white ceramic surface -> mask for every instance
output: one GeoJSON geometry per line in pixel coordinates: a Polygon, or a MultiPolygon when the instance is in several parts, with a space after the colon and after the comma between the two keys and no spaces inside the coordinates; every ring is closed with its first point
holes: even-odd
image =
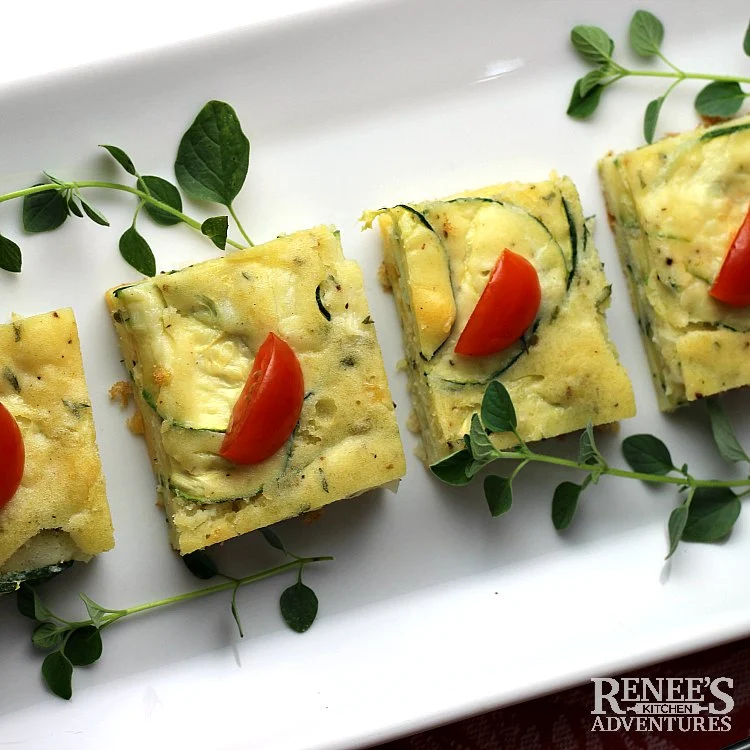
{"type": "MultiPolygon", "coordinates": [[[[607,477],[586,493],[573,528],[559,536],[549,521],[550,494],[563,472],[531,469],[517,482],[515,508],[503,519],[491,520],[478,487],[456,491],[432,481],[412,453],[416,440],[404,428],[409,408],[404,375],[395,372],[402,346],[392,301],[378,286],[379,243],[375,232],[361,234],[356,221],[362,209],[439,195],[502,180],[542,179],[552,167],[576,180],[587,212],[603,215],[594,162],[603,152],[640,144],[642,109],[662,89],[649,81],[623,82],[606,96],[594,120],[582,124],[564,116],[572,83],[585,69],[568,46],[568,30],[578,22],[603,24],[623,48],[629,16],[641,3],[588,1],[351,3],[334,10],[259,25],[114,62],[8,85],[0,91],[0,191],[31,185],[43,168],[59,176],[118,174],[95,144],[116,143],[131,153],[141,171],[170,177],[178,139],[204,101],[218,97],[234,104],[254,145],[248,182],[236,205],[256,241],[322,222],[339,224],[347,254],[361,261],[408,454],[408,474],[397,496],[383,492],[332,507],[315,525],[287,521],[278,531],[296,552],[336,554],[337,562],[308,571],[321,602],[319,620],[303,637],[282,625],[276,601],[287,581],[276,579],[245,589],[239,597],[247,636],[239,642],[226,598],[221,595],[121,623],[106,633],[102,662],[76,673],[74,701],[65,703],[44,692],[27,621],[16,615],[11,597],[0,600],[0,744],[26,750],[148,747],[302,749],[359,746],[713,643],[750,633],[750,603],[743,574],[750,549],[750,528],[744,518],[722,546],[683,545],[665,567],[665,525],[674,494],[607,477]]],[[[124,375],[101,296],[105,288],[138,276],[119,259],[116,240],[131,216],[127,198],[104,195],[97,201],[114,225],[109,229],[73,220],[54,234],[23,237],[17,203],[0,205],[0,230],[23,241],[25,268],[21,277],[0,276],[0,318],[72,304],[77,314],[117,536],[117,550],[45,587],[46,597],[63,612],[76,613],[79,590],[109,606],[125,606],[183,591],[197,584],[169,550],[144,445],[127,431],[121,410],[108,402],[107,388],[124,375]]],[[[640,414],[602,442],[607,457],[617,462],[619,437],[642,430],[658,433],[698,474],[730,476],[708,438],[706,416],[700,405],[670,417],[659,415],[607,223],[600,222],[595,235],[613,287],[610,329],[635,386],[640,414]]],[[[652,3],[667,25],[667,52],[687,68],[748,71],[740,43],[747,19],[744,2],[691,2],[652,3]]],[[[184,228],[152,228],[142,223],[163,270],[214,256],[211,246],[184,228]]],[[[253,536],[224,545],[218,556],[237,573],[274,562],[275,553],[253,536]]],[[[684,84],[664,107],[661,131],[693,127],[692,85],[684,84]]],[[[747,394],[733,394],[725,400],[747,440],[747,394]]],[[[573,455],[576,440],[552,441],[545,449],[573,455]]],[[[187,212],[209,216],[192,203],[187,212]]]]}

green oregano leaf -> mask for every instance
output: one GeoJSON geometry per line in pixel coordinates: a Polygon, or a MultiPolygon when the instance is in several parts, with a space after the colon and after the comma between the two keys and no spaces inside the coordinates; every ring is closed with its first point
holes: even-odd
{"type": "Polygon", "coordinates": [[[51,611],[46,607],[34,589],[28,583],[21,583],[17,591],[16,600],[18,611],[24,616],[36,621],[41,622],[53,619],[51,611]]]}
{"type": "MultiPolygon", "coordinates": [[[[137,184],[138,188],[152,197],[176,210],[181,212],[183,205],[181,196],[176,186],[161,177],[150,175],[146,175],[139,178],[137,184]]],[[[179,224],[182,220],[170,213],[146,201],[144,208],[151,218],[158,224],[168,226],[179,224]]]]}
{"type": "Polygon", "coordinates": [[[24,196],[22,214],[24,230],[35,233],[54,230],[63,224],[69,215],[67,203],[62,193],[56,189],[24,196]]]}
{"type": "Polygon", "coordinates": [[[152,277],[156,275],[156,263],[152,250],[146,241],[137,231],[134,226],[130,226],[122,235],[119,242],[119,247],[121,255],[131,266],[144,275],[152,277]]]}
{"type": "Polygon", "coordinates": [[[110,224],[106,217],[90,203],[82,197],[79,197],[83,210],[88,217],[90,219],[95,223],[101,226],[110,226],[110,224]]]}
{"type": "Polygon", "coordinates": [[[73,630],[65,643],[63,650],[64,654],[73,666],[86,666],[95,662],[101,657],[102,651],[102,642],[100,633],[97,627],[91,625],[87,625],[73,630]]]}
{"type": "Polygon", "coordinates": [[[106,622],[108,611],[102,606],[95,602],[84,593],[80,593],[79,595],[85,606],[90,619],[97,628],[102,626],[106,622]]]}
{"type": "Polygon", "coordinates": [[[585,77],[578,80],[574,85],[570,101],[567,110],[568,115],[577,119],[585,119],[594,113],[598,106],[604,86],[598,83],[592,85],[588,91],[584,94],[581,93],[581,88],[585,77]]]}
{"type": "Polygon", "coordinates": [[[120,165],[125,171],[134,176],[136,176],[137,172],[133,162],[129,156],[119,147],[112,145],[99,144],[101,147],[107,150],[110,154],[120,165]]]}
{"type": "Polygon", "coordinates": [[[67,632],[67,628],[51,622],[43,622],[34,629],[32,636],[32,642],[35,647],[41,650],[47,650],[55,648],[61,644],[67,632]]]}
{"type": "Polygon", "coordinates": [[[286,549],[282,541],[276,533],[270,528],[264,528],[260,530],[266,542],[272,547],[282,552],[286,553],[286,549]]]}
{"type": "Polygon", "coordinates": [[[485,431],[480,420],[479,414],[472,414],[470,432],[470,448],[474,461],[483,465],[492,461],[498,456],[498,452],[490,440],[485,431]]]}
{"type": "Polygon", "coordinates": [[[481,405],[481,420],[484,426],[491,432],[503,432],[515,430],[517,423],[516,413],[510,396],[504,385],[498,381],[492,380],[486,388],[481,405]]]}
{"type": "Polygon", "coordinates": [[[590,71],[578,81],[578,92],[579,96],[584,98],[599,84],[610,76],[612,71],[607,67],[601,67],[590,71]]]}
{"type": "Polygon", "coordinates": [[[430,466],[432,473],[442,481],[450,485],[459,486],[468,484],[472,479],[467,475],[467,470],[473,462],[472,452],[467,448],[464,448],[459,451],[448,456],[430,466]]]}
{"type": "Polygon", "coordinates": [[[669,559],[675,552],[679,543],[683,536],[690,510],[690,501],[688,500],[674,508],[670,515],[668,523],[669,547],[668,552],[665,559],[669,559]]]}
{"type": "Polygon", "coordinates": [[[664,27],[661,21],[653,14],[647,11],[637,10],[630,23],[629,34],[630,43],[634,52],[643,57],[652,57],[658,54],[664,38],[664,27]]]}
{"type": "Polygon", "coordinates": [[[653,141],[660,111],[664,101],[664,97],[660,97],[649,102],[644,114],[643,130],[644,138],[649,145],[653,141]]]}
{"type": "Polygon", "coordinates": [[[573,46],[576,50],[584,59],[597,64],[608,62],[611,58],[612,53],[614,49],[614,42],[603,29],[595,26],[585,25],[576,25],[571,32],[571,41],[573,46]]]}
{"type": "Polygon", "coordinates": [[[551,512],[552,521],[556,530],[561,531],[567,528],[571,523],[577,509],[578,500],[583,488],[581,485],[568,481],[564,481],[557,486],[554,492],[552,503],[551,512]]]}
{"type": "Polygon", "coordinates": [[[84,214],[81,208],[78,204],[74,195],[69,194],[66,199],[67,206],[69,213],[79,218],[82,218],[84,214]]]}
{"type": "Polygon", "coordinates": [[[509,511],[512,505],[512,485],[510,480],[504,477],[494,475],[490,475],[484,478],[484,493],[490,512],[493,517],[497,517],[509,511]]]}
{"type": "Polygon", "coordinates": [[[312,590],[300,581],[283,591],[280,600],[280,606],[282,617],[290,628],[296,632],[302,633],[308,630],[316,618],[318,610],[318,598],[312,590]]]}
{"type": "Polygon", "coordinates": [[[700,542],[709,543],[718,541],[729,535],[741,512],[741,503],[739,499],[731,489],[724,487],[699,487],[695,491],[691,502],[687,519],[682,535],[682,539],[687,542],[700,542]]]}
{"type": "Polygon", "coordinates": [[[234,587],[231,602],[231,611],[234,619],[237,626],[240,637],[244,639],[244,633],[236,602],[239,585],[234,587]]]}
{"type": "Polygon", "coordinates": [[[743,41],[743,49],[746,55],[750,56],[750,22],[747,27],[743,41]]]}
{"type": "Polygon", "coordinates": [[[206,236],[221,250],[225,250],[226,246],[228,230],[228,216],[210,217],[204,221],[201,226],[201,233],[206,236]]]}
{"type": "Polygon", "coordinates": [[[663,442],[654,436],[647,434],[638,434],[630,436],[623,441],[622,448],[624,457],[633,470],[640,473],[663,475],[670,473],[674,468],[669,450],[663,442]]]}
{"type": "Polygon", "coordinates": [[[695,107],[699,114],[711,117],[731,117],[739,111],[746,97],[738,81],[714,81],[705,86],[697,95],[695,101],[695,107]]]}
{"type": "Polygon", "coordinates": [[[20,273],[22,266],[22,257],[20,247],[14,242],[8,238],[0,235],[0,266],[3,270],[15,273],[20,273]]]}
{"type": "Polygon", "coordinates": [[[224,102],[210,101],[201,110],[193,123],[184,135],[180,143],[175,164],[175,173],[179,184],[188,195],[194,198],[211,201],[229,206],[242,188],[248,170],[250,145],[233,108],[224,102]]]}
{"type": "Polygon", "coordinates": [[[202,580],[209,580],[218,574],[218,568],[214,560],[203,550],[199,550],[182,556],[182,560],[190,572],[196,577],[202,580]]]}
{"type": "Polygon", "coordinates": [[[585,464],[594,465],[603,463],[601,455],[596,446],[592,423],[589,422],[581,435],[579,443],[579,456],[578,461],[585,464]]]}
{"type": "Polygon", "coordinates": [[[731,424],[721,405],[720,399],[714,396],[706,400],[711,426],[714,441],[723,459],[729,463],[750,462],[750,458],[744,450],[737,439],[731,424]]]}
{"type": "Polygon", "coordinates": [[[59,697],[68,700],[72,697],[72,680],[73,666],[64,654],[60,651],[55,651],[45,657],[42,666],[42,673],[44,681],[52,692],[59,697]]]}

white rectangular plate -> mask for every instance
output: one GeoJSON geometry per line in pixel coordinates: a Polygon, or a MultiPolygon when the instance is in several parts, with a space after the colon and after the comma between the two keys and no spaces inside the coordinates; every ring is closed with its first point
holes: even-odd
{"type": "MultiPolygon", "coordinates": [[[[29,645],[30,623],[16,615],[11,596],[0,601],[0,736],[2,743],[25,749],[130,747],[143,742],[189,748],[344,748],[370,743],[622,669],[737,637],[750,631],[750,604],[743,575],[750,546],[750,528],[742,519],[727,544],[683,546],[665,567],[665,526],[675,493],[608,477],[586,493],[572,529],[559,536],[549,521],[551,491],[566,473],[533,469],[517,485],[512,513],[492,521],[477,487],[457,491],[433,481],[412,453],[416,441],[405,428],[409,407],[404,375],[395,370],[403,351],[393,303],[375,279],[381,253],[376,232],[361,234],[356,221],[362,210],[512,179],[538,181],[554,169],[575,179],[587,213],[604,216],[594,161],[610,148],[627,149],[640,144],[642,111],[664,86],[647,80],[621,83],[606,95],[594,120],[582,124],[564,116],[572,84],[585,70],[568,45],[569,29],[578,22],[605,26],[623,49],[634,2],[431,1],[360,5],[236,32],[96,68],[91,67],[0,91],[0,189],[4,192],[33,183],[43,169],[63,177],[109,174],[124,178],[95,145],[109,142],[126,148],[142,172],[170,176],[178,139],[204,102],[215,97],[233,103],[253,143],[249,180],[236,206],[256,241],[323,222],[339,224],[346,253],[361,262],[409,457],[408,475],[396,497],[385,492],[331,507],[317,523],[286,522],[278,531],[299,554],[334,553],[336,562],[308,571],[321,602],[319,619],[304,637],[285,629],[278,612],[277,597],[288,582],[276,579],[243,590],[239,599],[247,637],[238,640],[226,598],[221,595],[132,619],[105,632],[102,662],[77,672],[71,704],[49,696],[39,678],[40,655],[29,645]]],[[[184,591],[197,584],[170,550],[144,446],[125,427],[124,414],[107,400],[108,386],[125,375],[102,299],[103,290],[137,276],[117,255],[117,238],[130,220],[128,199],[106,195],[97,202],[112,221],[110,230],[73,220],[55,234],[23,237],[16,204],[0,205],[0,231],[22,240],[25,264],[21,277],[0,276],[0,318],[72,305],[77,315],[117,535],[116,550],[44,587],[45,594],[61,611],[80,616],[79,590],[108,606],[122,607],[184,591]]],[[[667,418],[659,414],[608,227],[600,220],[595,234],[614,291],[608,322],[636,390],[639,415],[602,441],[606,456],[617,463],[619,439],[634,432],[656,432],[700,475],[730,476],[710,442],[706,414],[700,404],[667,418]]],[[[671,58],[690,69],[741,73],[748,65],[740,47],[747,7],[745,2],[693,2],[659,3],[671,58]]],[[[184,227],[161,229],[142,223],[163,271],[213,256],[212,247],[184,227]]],[[[253,535],[223,546],[218,555],[235,572],[249,572],[278,558],[253,535]]],[[[660,131],[688,129],[697,122],[691,103],[697,87],[685,83],[665,105],[660,131]]],[[[733,415],[749,412],[747,394],[725,399],[733,415]]],[[[575,454],[576,439],[549,443],[544,449],[575,454]]],[[[190,205],[187,212],[206,216],[205,207],[190,205]]]]}

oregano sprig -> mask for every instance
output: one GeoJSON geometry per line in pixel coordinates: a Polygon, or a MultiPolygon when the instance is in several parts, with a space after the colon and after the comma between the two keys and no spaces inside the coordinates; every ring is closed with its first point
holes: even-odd
{"type": "MultiPolygon", "coordinates": [[[[432,472],[445,483],[457,486],[468,484],[482,468],[501,459],[517,462],[509,476],[490,475],[484,478],[484,493],[491,515],[497,516],[507,513],[512,506],[512,484],[516,476],[530,463],[552,464],[583,473],[581,482],[563,481],[554,490],[551,509],[552,524],[559,532],[569,527],[576,513],[582,493],[591,485],[596,485],[604,475],[676,487],[681,500],[670,516],[668,526],[669,545],[667,557],[672,556],[680,541],[699,542],[714,542],[724,538],[730,533],[740,513],[742,496],[750,493],[750,478],[727,480],[699,479],[692,475],[687,464],[676,465],[668,448],[659,438],[648,434],[631,435],[622,442],[622,453],[630,469],[617,468],[609,463],[597,446],[592,425],[588,424],[581,434],[577,459],[570,459],[534,452],[519,435],[515,409],[507,389],[499,381],[492,381],[485,391],[479,413],[472,414],[469,433],[464,436],[464,448],[431,466],[432,472]],[[497,450],[491,438],[492,433],[511,433],[518,443],[509,450],[497,450]],[[739,496],[734,490],[744,490],[739,496]]],[[[722,456],[729,462],[750,462],[750,458],[738,442],[731,425],[716,398],[707,400],[714,440],[722,456]]]]}
{"type": "MultiPolygon", "coordinates": [[[[629,28],[629,45],[640,58],[660,60],[668,69],[634,69],[627,67],[613,58],[615,43],[604,30],[596,26],[578,25],[573,28],[570,36],[572,45],[582,58],[595,67],[575,82],[567,113],[572,117],[584,119],[592,115],[598,106],[602,93],[613,84],[627,77],[642,77],[674,79],[663,94],[648,103],[644,114],[643,127],[644,138],[649,144],[653,141],[661,109],[669,94],[682,82],[688,80],[710,81],[696,96],[694,104],[699,114],[710,117],[728,118],[737,113],[750,92],[743,89],[741,84],[750,84],[750,78],[746,77],[687,72],[673,64],[661,51],[665,34],[664,25],[654,14],[644,10],[638,10],[632,17],[629,28]]],[[[742,45],[745,53],[750,56],[750,24],[742,45]]]]}
{"type": "Polygon", "coordinates": [[[42,676],[49,689],[60,698],[71,699],[73,668],[93,664],[101,657],[103,649],[101,634],[104,630],[122,619],[154,609],[208,596],[223,591],[231,591],[231,613],[237,625],[240,637],[244,636],[237,603],[237,593],[243,586],[281,574],[296,571],[298,580],[283,591],[280,598],[280,609],[283,620],[292,629],[300,633],[305,632],[315,620],[318,609],[318,599],[314,592],[302,582],[303,571],[309,565],[334,559],[330,556],[301,557],[289,552],[275,533],[269,529],[263,529],[262,534],[268,543],[289,558],[286,562],[242,577],[235,577],[221,572],[212,558],[204,551],[193,552],[182,558],[191,573],[203,581],[221,577],[223,582],[156,601],[121,609],[113,609],[100,605],[84,594],[79,594],[89,616],[86,620],[70,621],[59,616],[49,609],[32,586],[21,582],[17,592],[17,605],[19,612],[36,623],[31,639],[34,646],[47,653],[42,664],[42,676]]]}
{"type": "MultiPolygon", "coordinates": [[[[184,213],[182,196],[177,186],[160,176],[143,174],[138,171],[132,158],[119,146],[108,144],[101,145],[123,170],[134,179],[134,184],[99,180],[67,180],[44,173],[47,181],[0,196],[0,203],[18,199],[23,201],[22,215],[24,230],[31,233],[52,231],[63,225],[69,216],[88,219],[101,226],[109,226],[109,220],[82,193],[89,190],[112,191],[130,194],[136,199],[133,219],[120,238],[119,247],[122,257],[139,272],[152,277],[156,272],[156,263],[151,246],[135,226],[142,209],[157,225],[168,226],[184,224],[207,238],[222,251],[228,246],[239,249],[253,244],[235,212],[233,203],[245,181],[249,164],[249,142],[232,107],[224,102],[210,101],[201,110],[181,141],[175,162],[175,173],[179,184],[188,196],[225,205],[244,239],[244,244],[228,238],[228,216],[218,216],[199,221],[184,213]]],[[[22,268],[21,250],[16,242],[0,234],[0,268],[17,274],[22,268]]]]}

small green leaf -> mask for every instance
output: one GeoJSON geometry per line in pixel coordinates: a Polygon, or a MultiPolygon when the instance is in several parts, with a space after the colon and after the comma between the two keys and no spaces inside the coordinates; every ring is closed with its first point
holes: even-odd
{"type": "Polygon", "coordinates": [[[576,25],[571,32],[571,41],[575,49],[584,59],[597,64],[608,62],[611,58],[612,53],[614,49],[614,42],[603,29],[595,26],[583,25],[576,25]]]}
{"type": "Polygon", "coordinates": [[[71,194],[66,198],[67,207],[69,212],[79,218],[82,218],[84,214],[77,202],[75,197],[71,194]]]}
{"type": "Polygon", "coordinates": [[[188,195],[194,198],[211,201],[229,206],[242,188],[248,171],[250,146],[234,110],[230,105],[219,101],[210,101],[201,110],[193,123],[184,135],[180,143],[175,164],[175,172],[178,182],[188,195]]]}
{"type": "Polygon", "coordinates": [[[605,465],[598,448],[596,446],[592,423],[590,421],[581,435],[579,443],[579,463],[591,465],[605,465]]]}
{"type": "Polygon", "coordinates": [[[68,216],[67,202],[61,192],[56,189],[24,196],[22,214],[24,230],[35,233],[54,230],[63,224],[68,216]]]}
{"type": "Polygon", "coordinates": [[[517,424],[517,418],[511,398],[505,386],[498,381],[493,380],[489,384],[484,394],[481,406],[481,420],[484,426],[491,432],[503,432],[515,430],[517,424]]]}
{"type": "Polygon", "coordinates": [[[696,488],[691,504],[686,524],[682,533],[682,539],[687,542],[702,542],[707,543],[719,541],[729,535],[741,512],[741,504],[739,498],[728,488],[723,487],[713,488],[696,488]]]}
{"type": "Polygon", "coordinates": [[[34,630],[32,636],[32,642],[35,647],[41,650],[48,650],[59,646],[62,642],[67,632],[67,628],[51,622],[45,622],[38,625],[34,630]]]}
{"type": "Polygon", "coordinates": [[[608,67],[603,67],[592,70],[580,79],[578,83],[578,93],[580,97],[586,97],[599,83],[611,76],[611,71],[608,67]]]}
{"type": "Polygon", "coordinates": [[[695,107],[699,114],[711,117],[730,117],[738,112],[742,106],[746,95],[737,81],[714,81],[705,86],[697,95],[695,101],[695,107]]]}
{"type": "Polygon", "coordinates": [[[572,482],[564,481],[557,486],[554,492],[552,503],[551,514],[553,524],[556,530],[561,531],[566,529],[571,523],[577,509],[578,501],[580,495],[582,491],[582,486],[572,482]]]}
{"type": "Polygon", "coordinates": [[[643,130],[644,138],[648,144],[652,143],[658,121],[659,114],[664,101],[664,97],[660,97],[649,102],[645,111],[644,117],[643,130]]]}
{"type": "Polygon", "coordinates": [[[450,455],[434,464],[429,467],[432,473],[442,481],[450,485],[459,486],[468,484],[472,479],[467,475],[467,470],[473,462],[473,458],[471,452],[468,448],[464,448],[459,451],[450,455]]]}
{"type": "Polygon", "coordinates": [[[282,541],[276,533],[271,528],[264,528],[260,530],[266,542],[272,547],[282,552],[286,553],[286,549],[282,541]]]}
{"type": "Polygon", "coordinates": [[[44,604],[33,588],[26,583],[21,583],[17,591],[16,601],[18,610],[24,616],[37,621],[42,622],[53,619],[52,613],[44,604]]]}
{"type": "Polygon", "coordinates": [[[750,56],[750,22],[747,27],[743,41],[743,49],[746,55],[750,56]]]}
{"type": "Polygon", "coordinates": [[[744,450],[737,439],[731,424],[717,397],[711,397],[706,400],[711,426],[714,441],[723,459],[729,463],[750,462],[750,458],[744,450]]]}
{"type": "Polygon", "coordinates": [[[239,589],[239,585],[234,587],[231,602],[231,611],[234,619],[237,626],[240,637],[244,639],[244,633],[239,614],[236,601],[237,593],[239,589]]]}
{"type": "Polygon", "coordinates": [[[488,475],[484,481],[484,493],[490,512],[493,517],[497,517],[509,511],[512,505],[512,488],[511,481],[507,478],[495,475],[488,475]]]}
{"type": "Polygon", "coordinates": [[[652,57],[659,53],[664,37],[664,27],[661,21],[649,11],[637,10],[631,21],[629,31],[630,44],[634,52],[643,57],[652,57]]]}
{"type": "Polygon", "coordinates": [[[209,580],[218,574],[218,568],[214,560],[204,551],[200,550],[182,556],[182,560],[190,572],[196,577],[203,580],[209,580]]]}
{"type": "MultiPolygon", "coordinates": [[[[178,211],[182,211],[182,199],[177,187],[168,181],[158,176],[147,175],[139,178],[137,185],[139,189],[161,202],[178,211]]],[[[144,206],[145,210],[157,224],[167,226],[179,224],[182,220],[170,213],[150,203],[146,202],[144,206]]]]}
{"type": "Polygon", "coordinates": [[[498,452],[490,440],[485,431],[480,420],[479,414],[472,414],[470,432],[470,448],[474,461],[483,465],[492,461],[498,456],[498,452]]]}
{"type": "Polygon", "coordinates": [[[581,94],[581,88],[584,79],[582,78],[575,83],[567,110],[567,114],[572,117],[578,119],[585,119],[594,113],[598,106],[604,86],[595,83],[585,95],[581,94]]]}
{"type": "Polygon", "coordinates": [[[622,448],[624,457],[633,470],[640,473],[663,475],[670,473],[674,468],[668,448],[662,441],[652,435],[644,434],[631,435],[623,441],[622,448]]]}
{"type": "Polygon", "coordinates": [[[150,247],[146,241],[137,231],[134,226],[130,226],[122,235],[119,242],[119,247],[122,257],[134,268],[145,276],[156,276],[156,265],[154,256],[150,247]]]}
{"type": "Polygon", "coordinates": [[[110,226],[109,222],[103,214],[91,204],[82,197],[80,197],[81,206],[88,217],[90,219],[95,223],[101,226],[110,226]]]}
{"type": "Polygon", "coordinates": [[[52,692],[59,697],[69,701],[72,695],[72,680],[73,666],[61,651],[55,651],[45,657],[42,666],[42,673],[44,681],[52,692]]]}
{"type": "Polygon", "coordinates": [[[80,593],[79,596],[84,603],[90,619],[97,628],[102,626],[106,622],[108,610],[92,600],[86,594],[80,593]]]}
{"type": "Polygon", "coordinates": [[[95,662],[101,657],[102,651],[102,642],[100,633],[97,627],[90,625],[77,628],[73,631],[66,642],[63,650],[66,657],[74,666],[86,666],[95,662]]]}
{"type": "Polygon", "coordinates": [[[43,173],[49,180],[49,181],[61,186],[66,185],[64,181],[56,177],[45,171],[43,173]]]}
{"type": "Polygon", "coordinates": [[[280,606],[282,617],[290,628],[296,632],[302,633],[308,630],[316,618],[318,610],[318,599],[314,592],[300,581],[283,591],[280,600],[280,606]]]}
{"type": "Polygon", "coordinates": [[[1,235],[0,236],[0,268],[7,271],[15,273],[20,273],[22,266],[22,257],[20,247],[13,241],[1,235]]]}
{"type": "Polygon", "coordinates": [[[134,176],[137,176],[137,171],[131,158],[119,147],[111,145],[100,144],[101,147],[107,150],[110,154],[120,165],[125,171],[134,176]]]}
{"type": "Polygon", "coordinates": [[[206,236],[221,250],[225,250],[228,230],[228,216],[210,217],[204,221],[201,226],[201,232],[206,236]]]}
{"type": "Polygon", "coordinates": [[[673,509],[670,515],[668,523],[669,547],[668,552],[665,559],[669,559],[675,552],[679,543],[683,536],[690,510],[689,501],[687,501],[673,509]]]}

